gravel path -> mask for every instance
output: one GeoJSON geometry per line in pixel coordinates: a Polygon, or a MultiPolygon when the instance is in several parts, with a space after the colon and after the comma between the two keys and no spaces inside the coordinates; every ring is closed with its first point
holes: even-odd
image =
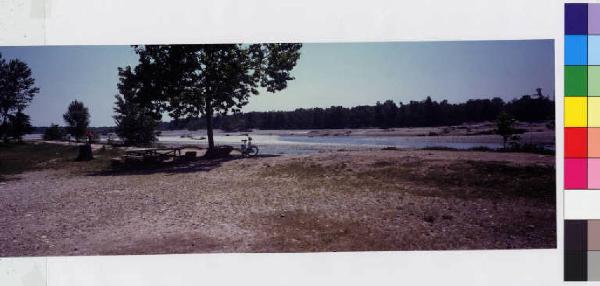
{"type": "Polygon", "coordinates": [[[412,178],[422,170],[446,172],[456,162],[492,161],[509,166],[554,166],[554,157],[528,154],[503,154],[487,152],[429,151],[361,151],[357,152],[335,152],[304,156],[265,157],[206,162],[170,169],[130,173],[76,173],[72,168],[26,172],[0,184],[0,256],[29,256],[214,252],[269,252],[457,249],[556,248],[554,191],[550,194],[551,200],[517,194],[493,196],[494,192],[504,192],[501,186],[489,189],[489,195],[469,186],[446,188],[412,178]]]}

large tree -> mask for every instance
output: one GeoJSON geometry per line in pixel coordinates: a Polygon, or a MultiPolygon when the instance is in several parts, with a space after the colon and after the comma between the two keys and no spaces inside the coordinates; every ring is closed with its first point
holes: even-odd
{"type": "Polygon", "coordinates": [[[220,45],[160,45],[134,46],[135,51],[139,56],[139,63],[135,68],[127,67],[120,70],[120,74],[131,73],[136,75],[138,84],[135,90],[137,102],[146,108],[152,108],[156,113],[167,112],[175,119],[205,117],[209,147],[208,153],[214,152],[213,127],[213,118],[216,113],[226,114],[231,111],[237,112],[248,103],[249,96],[259,94],[259,87],[273,93],[285,89],[288,81],[294,79],[290,74],[300,56],[301,44],[222,44],[220,45]]]}
{"type": "Polygon", "coordinates": [[[67,111],[63,116],[64,121],[67,123],[68,127],[67,129],[69,134],[73,136],[78,141],[85,136],[87,129],[89,125],[89,117],[90,117],[87,106],[86,108],[83,103],[75,100],[69,104],[67,111]]]}
{"type": "Polygon", "coordinates": [[[35,80],[33,79],[31,70],[27,64],[17,59],[12,59],[7,62],[0,53],[0,135],[6,142],[8,134],[10,118],[19,112],[25,109],[35,95],[39,93],[39,88],[34,86],[35,80]]]}

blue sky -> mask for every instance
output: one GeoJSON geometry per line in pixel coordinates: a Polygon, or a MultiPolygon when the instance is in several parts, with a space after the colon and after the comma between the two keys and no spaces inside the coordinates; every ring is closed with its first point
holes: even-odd
{"type": "MultiPolygon", "coordinates": [[[[301,50],[302,54],[292,75],[297,79],[289,83],[287,90],[273,94],[264,92],[250,98],[250,102],[242,111],[291,110],[301,107],[314,107],[370,105],[389,99],[405,102],[412,100],[421,100],[430,95],[435,100],[446,99],[450,102],[462,102],[470,99],[500,97],[506,100],[533,93],[537,87],[543,88],[546,94],[554,96],[554,40],[514,41],[403,42],[373,43],[343,43],[305,44],[301,50]]],[[[37,47],[0,47],[0,51],[5,59],[18,58],[28,63],[31,68],[40,92],[26,111],[31,117],[34,126],[46,126],[52,123],[63,124],[62,115],[71,101],[76,99],[82,101],[90,108],[92,126],[110,126],[114,124],[112,117],[113,113],[114,96],[117,92],[117,66],[135,65],[138,59],[130,46],[41,46],[37,47]]]]}

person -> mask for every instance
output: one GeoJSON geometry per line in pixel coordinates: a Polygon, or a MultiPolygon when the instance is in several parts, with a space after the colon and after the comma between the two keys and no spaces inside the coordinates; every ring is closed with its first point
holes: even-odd
{"type": "Polygon", "coordinates": [[[91,130],[87,130],[86,133],[87,140],[87,144],[91,144],[93,142],[93,138],[95,138],[95,134],[91,130]]]}

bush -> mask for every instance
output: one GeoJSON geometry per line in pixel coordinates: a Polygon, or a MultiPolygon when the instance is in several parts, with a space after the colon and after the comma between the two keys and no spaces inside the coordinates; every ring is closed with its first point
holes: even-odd
{"type": "Polygon", "coordinates": [[[10,116],[9,127],[8,134],[19,142],[21,142],[24,135],[30,133],[33,129],[30,122],[30,117],[19,110],[15,115],[10,116]]]}
{"type": "Polygon", "coordinates": [[[494,149],[490,148],[486,146],[475,146],[477,147],[472,147],[467,150],[476,151],[497,151],[494,149]]]}
{"type": "Polygon", "coordinates": [[[525,143],[527,144],[515,144],[511,145],[509,149],[505,150],[509,152],[514,152],[531,153],[543,155],[555,155],[555,150],[545,148],[543,145],[533,144],[525,143]]]}
{"type": "Polygon", "coordinates": [[[52,141],[56,141],[65,140],[66,136],[66,131],[61,127],[56,124],[51,124],[51,126],[47,128],[44,132],[43,137],[44,140],[52,141]]]}

